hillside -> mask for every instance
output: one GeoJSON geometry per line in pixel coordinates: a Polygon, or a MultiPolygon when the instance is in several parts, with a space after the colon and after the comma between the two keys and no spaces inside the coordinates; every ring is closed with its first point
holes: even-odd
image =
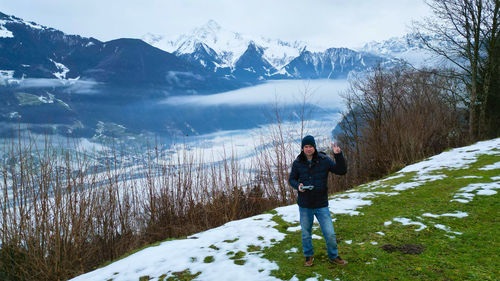
{"type": "Polygon", "coordinates": [[[220,227],[189,236],[185,239],[168,241],[149,247],[99,269],[72,279],[80,280],[328,280],[497,280],[500,275],[500,242],[497,235],[500,224],[500,196],[497,191],[500,187],[500,138],[445,152],[405,168],[385,178],[330,197],[330,203],[341,256],[350,263],[344,267],[329,265],[323,240],[318,225],[314,227],[315,265],[311,268],[303,267],[298,219],[298,207],[294,205],[278,208],[268,213],[237,221],[230,222],[220,227]]]}

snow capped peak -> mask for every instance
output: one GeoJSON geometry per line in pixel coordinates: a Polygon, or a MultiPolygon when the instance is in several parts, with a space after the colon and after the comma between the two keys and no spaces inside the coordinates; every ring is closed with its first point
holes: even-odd
{"type": "MultiPolygon", "coordinates": [[[[410,33],[403,36],[397,37],[393,37],[383,41],[373,41],[366,44],[357,50],[385,57],[391,57],[403,60],[417,67],[420,67],[432,65],[436,65],[439,63],[434,54],[428,50],[426,48],[418,35],[414,33],[410,33]]],[[[423,34],[424,38],[432,44],[441,44],[436,35],[429,35],[423,34]]]]}
{"type": "Polygon", "coordinates": [[[367,43],[360,49],[364,51],[387,55],[389,54],[400,53],[410,50],[421,49],[423,48],[423,44],[418,38],[416,34],[411,33],[400,37],[393,37],[386,40],[380,42],[374,41],[367,43]]]}
{"type": "Polygon", "coordinates": [[[200,35],[198,36],[211,35],[215,34],[218,32],[222,29],[220,25],[215,21],[211,19],[204,25],[200,27],[195,29],[193,33],[196,33],[200,35]]]}
{"type": "MultiPolygon", "coordinates": [[[[2,30],[6,30],[8,31],[4,25],[7,23],[16,23],[26,25],[33,29],[44,30],[50,29],[50,28],[37,24],[33,22],[29,22],[14,16],[11,16],[0,13],[0,37],[2,37],[2,30]]],[[[8,37],[13,37],[11,36],[5,36],[8,37]]]]}
{"type": "Polygon", "coordinates": [[[163,36],[148,34],[141,38],[146,42],[156,47],[179,55],[186,54],[191,54],[196,51],[196,47],[198,43],[203,43],[211,49],[218,55],[218,59],[223,62],[226,66],[233,67],[238,59],[244,54],[251,44],[262,50],[263,57],[273,65],[276,69],[280,69],[300,54],[307,44],[301,41],[287,42],[282,40],[276,39],[265,38],[261,36],[252,36],[228,30],[222,27],[215,20],[209,20],[207,23],[200,27],[194,29],[189,33],[178,36],[176,40],[168,40],[163,36]]]}

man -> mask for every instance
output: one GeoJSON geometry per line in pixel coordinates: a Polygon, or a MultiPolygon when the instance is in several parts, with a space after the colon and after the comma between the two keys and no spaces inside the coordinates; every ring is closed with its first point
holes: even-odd
{"type": "Polygon", "coordinates": [[[347,171],[346,164],[340,148],[336,143],[331,145],[334,153],[335,162],[324,153],[317,153],[316,144],[313,136],[308,135],[303,138],[301,142],[301,152],[293,163],[289,179],[289,183],[294,189],[298,190],[298,201],[300,216],[300,222],[302,233],[302,239],[303,251],[305,258],[304,266],[312,266],[314,261],[312,239],[312,228],[315,215],[319,222],[323,236],[327,246],[327,252],[330,262],[341,265],[348,264],[338,254],[336,238],[332,221],[328,205],[328,192],[327,183],[328,173],[331,172],[340,175],[344,175],[347,171]]]}

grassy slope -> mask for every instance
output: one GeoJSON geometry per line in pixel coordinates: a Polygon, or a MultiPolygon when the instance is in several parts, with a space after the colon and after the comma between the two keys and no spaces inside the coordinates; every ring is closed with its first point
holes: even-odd
{"type": "MultiPolygon", "coordinates": [[[[471,183],[483,183],[492,181],[490,177],[500,175],[499,169],[486,171],[477,168],[500,161],[500,155],[482,155],[469,169],[436,171],[449,176],[441,180],[429,182],[417,188],[404,191],[395,196],[382,196],[372,199],[372,205],[361,208],[363,214],[358,216],[342,215],[333,215],[337,219],[334,224],[339,242],[340,255],[350,263],[345,267],[333,266],[328,263],[324,241],[313,239],[316,254],[315,267],[307,268],[302,266],[303,260],[300,236],[300,232],[292,233],[286,232],[287,223],[277,218],[281,226],[280,230],[289,234],[286,239],[270,248],[264,250],[266,258],[279,264],[280,269],[272,274],[278,278],[288,280],[295,276],[301,281],[313,276],[320,280],[383,280],[500,280],[500,238],[500,193],[490,196],[475,196],[470,203],[449,202],[459,189],[471,183]],[[422,244],[426,249],[420,254],[405,254],[399,251],[387,252],[380,247],[386,244],[398,246],[405,244],[422,244]],[[420,227],[414,225],[404,226],[396,221],[386,227],[383,223],[396,217],[402,217],[421,222],[428,226],[424,230],[414,231],[420,227]],[[425,213],[439,214],[453,213],[457,211],[467,212],[468,216],[464,218],[448,217],[431,218],[421,216],[425,213]],[[462,235],[455,235],[434,227],[435,223],[444,225],[456,232],[462,232],[462,235]],[[293,247],[300,249],[296,253],[282,254],[293,247]],[[470,175],[481,176],[482,178],[456,179],[461,177],[470,175]],[[352,239],[352,244],[344,243],[352,239]],[[375,233],[383,232],[385,236],[375,233]]],[[[403,177],[382,182],[391,186],[409,179],[413,174],[408,174],[403,177]]],[[[392,191],[390,187],[380,186],[374,191],[392,191]]],[[[318,227],[314,233],[321,235],[318,227]]],[[[358,191],[368,187],[360,186],[358,191]]]]}
{"type": "MultiPolygon", "coordinates": [[[[355,216],[334,214],[334,224],[339,244],[340,255],[350,263],[344,267],[329,264],[323,239],[313,239],[315,251],[315,265],[310,268],[302,267],[303,259],[300,235],[300,231],[293,232],[287,231],[288,227],[299,225],[283,221],[276,211],[270,211],[276,216],[272,219],[278,223],[277,229],[286,234],[285,239],[275,243],[270,247],[262,249],[258,246],[248,250],[278,264],[279,270],[273,271],[272,276],[285,280],[305,280],[311,277],[318,280],[500,280],[500,217],[500,193],[489,196],[476,195],[470,203],[449,202],[460,189],[472,183],[484,183],[493,182],[492,177],[500,176],[500,169],[490,170],[477,169],[500,161],[500,155],[481,155],[475,163],[464,169],[452,170],[443,169],[432,173],[447,175],[444,179],[427,182],[415,188],[401,191],[395,196],[382,195],[370,199],[372,204],[357,209],[362,213],[355,216]],[[386,252],[380,247],[387,244],[398,246],[406,244],[424,245],[425,249],[421,254],[405,254],[400,251],[386,252]],[[425,213],[440,214],[458,212],[465,212],[469,215],[463,218],[449,217],[434,218],[421,216],[425,213]],[[419,226],[406,225],[393,221],[395,217],[406,218],[425,224],[427,228],[416,232],[419,226]],[[454,232],[461,232],[461,235],[449,233],[434,226],[436,224],[444,225],[454,232]],[[473,175],[480,178],[460,178],[473,175]],[[295,248],[296,252],[288,251],[295,248]],[[383,224],[392,221],[390,225],[383,224]],[[385,235],[377,234],[382,231],[385,235]]],[[[380,181],[378,185],[369,184],[358,187],[351,191],[362,192],[394,192],[393,186],[403,182],[411,182],[415,173],[407,173],[402,177],[380,181]]],[[[166,273],[157,280],[193,280],[201,273],[187,270],[182,272],[166,273]]],[[[234,253],[233,262],[245,267],[245,253],[234,253]]],[[[313,232],[321,236],[319,226],[313,232]]],[[[205,257],[205,263],[213,262],[209,257],[205,257]]],[[[139,280],[150,280],[149,276],[143,276],[139,280]]]]}

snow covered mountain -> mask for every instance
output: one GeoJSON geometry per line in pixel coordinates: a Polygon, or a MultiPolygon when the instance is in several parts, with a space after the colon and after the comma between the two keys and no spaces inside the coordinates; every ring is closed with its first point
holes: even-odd
{"type": "MultiPolygon", "coordinates": [[[[437,65],[438,61],[432,53],[428,50],[426,50],[424,45],[415,33],[411,33],[400,37],[393,37],[383,41],[373,41],[366,44],[362,47],[357,49],[358,51],[365,52],[388,58],[394,58],[406,61],[416,67],[430,66],[437,65]]],[[[437,38],[433,38],[428,35],[428,40],[433,40],[438,43],[437,38]]]]}
{"type": "Polygon", "coordinates": [[[263,58],[269,62],[274,68],[279,69],[283,67],[300,54],[307,44],[301,41],[287,42],[280,40],[256,36],[247,35],[225,29],[211,19],[204,25],[191,31],[189,34],[180,35],[176,39],[172,39],[159,35],[147,34],[142,39],[146,42],[154,46],[177,55],[190,54],[194,53],[199,49],[198,46],[201,42],[213,50],[222,64],[219,66],[222,68],[226,67],[235,68],[238,60],[248,49],[251,43],[261,47],[263,51],[263,58]]]}
{"type": "Polygon", "coordinates": [[[358,52],[343,48],[331,48],[324,51],[313,53],[307,50],[307,43],[300,41],[289,42],[261,37],[250,36],[226,30],[212,20],[203,26],[195,29],[189,34],[181,35],[174,40],[158,35],[148,34],[141,39],[161,49],[171,52],[199,66],[228,78],[234,78],[245,81],[256,81],[268,79],[327,79],[345,78],[350,71],[361,71],[388,60],[388,58],[358,52]]]}
{"type": "Polygon", "coordinates": [[[358,72],[388,61],[389,60],[369,53],[358,52],[345,48],[330,48],[323,52],[318,52],[314,53],[309,51],[304,51],[284,68],[288,74],[297,79],[318,79],[322,78],[331,79],[346,78],[352,70],[353,71],[358,72]]]}

